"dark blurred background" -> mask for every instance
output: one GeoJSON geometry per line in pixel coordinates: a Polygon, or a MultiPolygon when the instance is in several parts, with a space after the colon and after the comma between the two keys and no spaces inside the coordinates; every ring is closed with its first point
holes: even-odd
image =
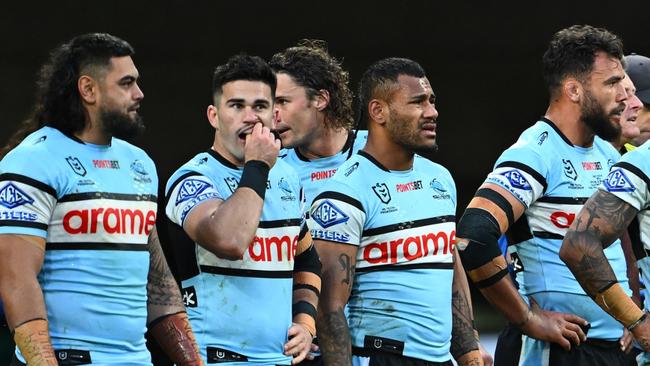
{"type": "MultiPolygon", "coordinates": [[[[362,71],[371,63],[381,58],[395,56],[411,58],[423,64],[437,96],[439,113],[438,138],[440,150],[433,158],[451,171],[457,181],[459,215],[500,154],[521,132],[546,111],[547,95],[540,75],[541,57],[552,34],[565,26],[584,23],[607,28],[623,38],[626,51],[650,56],[650,1],[605,2],[589,1],[485,1],[481,2],[418,0],[396,2],[382,1],[159,1],[61,1],[41,2],[9,0],[0,4],[0,111],[2,118],[0,140],[2,144],[29,113],[33,100],[36,73],[52,48],[78,34],[88,32],[108,32],[128,40],[136,49],[135,62],[142,76],[141,86],[146,97],[140,110],[147,124],[147,134],[135,142],[156,160],[161,184],[187,159],[210,146],[213,132],[204,115],[209,102],[212,69],[235,53],[244,52],[268,58],[274,53],[295,43],[302,38],[326,39],[331,53],[342,60],[350,75],[354,90],[362,71]]],[[[486,305],[480,295],[474,290],[479,329],[494,331],[502,324],[503,318],[486,305]]]]}

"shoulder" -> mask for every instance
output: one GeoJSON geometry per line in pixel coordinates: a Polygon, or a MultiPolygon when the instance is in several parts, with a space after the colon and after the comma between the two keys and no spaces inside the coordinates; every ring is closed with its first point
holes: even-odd
{"type": "Polygon", "coordinates": [[[166,194],[168,195],[178,183],[192,176],[205,176],[206,178],[210,176],[210,166],[216,164],[212,159],[211,161],[208,153],[199,153],[182,165],[171,175],[166,184],[165,189],[166,194]]]}

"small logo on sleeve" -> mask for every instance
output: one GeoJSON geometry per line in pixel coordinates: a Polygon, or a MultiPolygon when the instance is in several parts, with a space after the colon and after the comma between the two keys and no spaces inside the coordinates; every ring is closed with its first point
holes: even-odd
{"type": "Polygon", "coordinates": [[[32,198],[12,183],[9,183],[0,189],[0,205],[10,209],[26,204],[30,204],[34,202],[32,198]]]}
{"type": "Polygon", "coordinates": [[[326,200],[323,202],[313,210],[311,216],[321,227],[325,228],[342,223],[349,221],[349,217],[342,212],[338,207],[328,200],[326,200]]]}
{"type": "Polygon", "coordinates": [[[513,169],[500,174],[507,178],[513,188],[525,190],[532,190],[532,186],[530,184],[524,176],[519,170],[513,169]]]}
{"type": "Polygon", "coordinates": [[[635,190],[635,186],[631,182],[630,180],[621,169],[613,169],[609,174],[605,180],[604,185],[609,192],[632,192],[635,190]]]}
{"type": "Polygon", "coordinates": [[[176,198],[176,206],[180,203],[196,197],[207,188],[212,187],[212,185],[204,181],[196,179],[186,179],[182,183],[176,198]]]}

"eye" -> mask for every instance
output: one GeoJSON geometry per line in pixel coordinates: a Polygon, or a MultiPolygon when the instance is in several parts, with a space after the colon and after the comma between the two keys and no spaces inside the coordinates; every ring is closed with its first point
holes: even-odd
{"type": "Polygon", "coordinates": [[[244,107],[242,103],[233,103],[229,106],[231,106],[231,108],[236,109],[242,109],[244,107]]]}
{"type": "Polygon", "coordinates": [[[255,110],[260,111],[265,110],[269,107],[268,106],[263,104],[259,104],[254,106],[255,110]]]}
{"type": "Polygon", "coordinates": [[[289,103],[289,101],[287,99],[283,98],[279,98],[276,100],[276,104],[281,105],[285,105],[289,103]]]}

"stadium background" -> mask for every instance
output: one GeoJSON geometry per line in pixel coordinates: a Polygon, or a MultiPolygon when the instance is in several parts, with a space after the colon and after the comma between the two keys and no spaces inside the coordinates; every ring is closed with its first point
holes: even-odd
{"type": "MultiPolygon", "coordinates": [[[[514,141],[521,131],[545,112],[547,96],[540,74],[542,54],[552,34],[566,25],[586,23],[607,28],[624,38],[625,51],[650,56],[650,2],[539,1],[495,2],[411,0],[407,1],[176,1],[164,2],[142,1],[58,1],[54,2],[8,1],[0,5],[0,111],[2,118],[0,140],[3,144],[29,112],[32,105],[37,71],[52,48],[77,34],[96,31],[112,33],[129,41],[136,49],[135,62],[142,76],[141,84],[145,97],[140,111],[147,124],[147,134],[135,142],[156,160],[160,182],[165,182],[174,169],[196,153],[210,147],[213,133],[205,117],[205,110],[210,101],[210,82],[213,68],[235,53],[244,52],[266,58],[303,38],[319,38],[328,41],[330,53],[342,60],[349,73],[354,90],[362,71],[375,60],[391,56],[410,57],[423,65],[437,95],[439,152],[432,157],[452,171],[458,188],[459,215],[500,153],[514,141]]],[[[478,292],[473,288],[478,327],[485,332],[497,332],[504,318],[488,306],[478,292]]]]}

